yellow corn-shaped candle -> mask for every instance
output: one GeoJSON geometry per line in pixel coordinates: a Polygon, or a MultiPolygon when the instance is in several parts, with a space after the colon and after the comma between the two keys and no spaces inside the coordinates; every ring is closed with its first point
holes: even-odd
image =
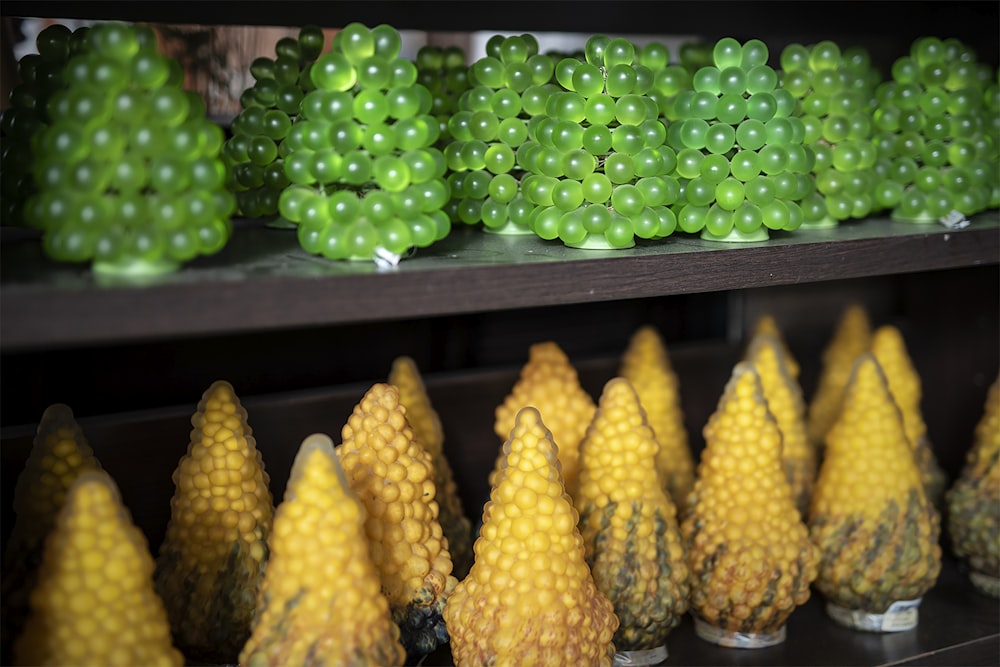
{"type": "Polygon", "coordinates": [[[555,666],[610,667],[615,650],[612,638],[619,624],[611,603],[597,588],[585,559],[585,549],[578,525],[579,516],[563,483],[556,445],[537,408],[525,407],[517,413],[509,437],[502,448],[503,458],[489,500],[484,506],[482,527],[474,545],[475,561],[467,577],[457,586],[443,612],[451,637],[451,652],[457,666],[530,667],[555,666]]]}
{"type": "MultiPolygon", "coordinates": [[[[557,445],[565,487],[572,497],[575,487],[580,443],[596,409],[593,398],[581,387],[577,372],[564,352],[554,341],[534,343],[530,348],[528,360],[521,370],[519,378],[503,402],[495,411],[495,432],[502,442],[509,437],[517,414],[524,406],[533,406],[539,410],[557,445]]],[[[494,483],[503,456],[501,452],[497,459],[489,480],[491,487],[494,483]]]]}
{"type": "Polygon", "coordinates": [[[883,614],[894,601],[918,599],[934,585],[940,570],[939,515],[926,496],[898,409],[890,394],[885,377],[875,357],[865,352],[857,361],[845,393],[843,410],[827,436],[826,447],[810,507],[809,526],[813,540],[822,550],[822,562],[816,586],[828,601],[841,608],[883,614]]]}
{"type": "MultiPolygon", "coordinates": [[[[769,411],[761,383],[753,365],[744,361],[737,363],[716,408],[703,430],[706,444],[698,466],[694,490],[688,499],[691,505],[681,525],[692,574],[691,611],[699,621],[700,635],[708,639],[721,632],[759,635],[762,643],[776,643],[783,640],[784,625],[796,607],[809,599],[810,585],[817,575],[819,551],[810,540],[806,525],[796,508],[782,462],[780,429],[769,411]]],[[[727,644],[730,640],[724,636],[717,643],[727,644]]]]}
{"type": "Polygon", "coordinates": [[[452,575],[452,561],[439,520],[432,457],[414,436],[396,386],[377,382],[365,394],[342,429],[342,444],[336,448],[349,484],[367,510],[365,529],[383,592],[388,599],[393,619],[399,626],[408,664],[433,651],[448,640],[447,630],[440,612],[458,580],[452,575]]]}
{"type": "Polygon", "coordinates": [[[586,548],[586,557],[599,590],[611,600],[620,623],[613,640],[618,651],[648,650],[664,646],[669,632],[679,624],[688,607],[689,573],[674,502],[663,487],[655,466],[658,443],[647,422],[637,394],[627,379],[617,376],[605,384],[594,419],[581,443],[579,489],[575,502],[580,514],[580,529],[586,548]]]}
{"type": "Polygon", "coordinates": [[[859,355],[870,349],[872,332],[870,320],[864,307],[860,304],[852,303],[845,308],[831,338],[823,352],[821,367],[816,389],[807,407],[807,430],[811,442],[818,448],[822,447],[827,432],[838,416],[843,397],[843,393],[855,361],[859,355]]]}
{"type": "Polygon", "coordinates": [[[763,314],[756,321],[751,337],[751,341],[756,337],[762,335],[771,335],[779,344],[790,375],[794,380],[798,381],[800,370],[799,364],[795,358],[785,340],[774,316],[770,314],[763,314]]]}
{"type": "Polygon", "coordinates": [[[794,501],[802,516],[806,516],[808,504],[818,467],[817,453],[806,432],[806,410],[801,388],[788,369],[787,360],[779,341],[769,334],[756,334],[748,346],[746,358],[753,364],[760,378],[769,409],[780,429],[782,438],[782,459],[787,478],[791,486],[794,501]]]}
{"type": "Polygon", "coordinates": [[[644,325],[634,332],[622,357],[618,374],[629,381],[638,395],[647,417],[648,424],[652,429],[659,444],[655,465],[666,488],[678,509],[682,509],[694,481],[694,460],[691,452],[680,399],[678,378],[672,366],[666,346],[660,333],[652,325],[644,325]]]}
{"type": "Polygon", "coordinates": [[[282,503],[277,507],[269,542],[271,553],[258,600],[258,612],[250,639],[241,651],[239,663],[246,667],[284,667],[288,665],[369,665],[381,667],[401,666],[406,653],[399,639],[399,628],[392,620],[387,599],[382,594],[379,576],[371,559],[367,537],[364,531],[365,510],[348,484],[329,436],[314,433],[303,441],[294,460],[282,503]]]}
{"type": "Polygon", "coordinates": [[[972,583],[980,590],[995,597],[1000,597],[1000,520],[997,513],[1000,506],[1000,375],[990,387],[982,415],[975,428],[972,446],[967,453],[962,470],[947,492],[945,498],[950,541],[955,555],[968,561],[972,583]]]}
{"type": "Polygon", "coordinates": [[[893,325],[884,325],[877,328],[872,335],[871,350],[885,375],[891,395],[902,415],[905,433],[915,456],[928,497],[936,506],[942,498],[947,482],[945,474],[939,465],[933,451],[921,410],[922,390],[921,381],[909,354],[901,331],[893,325]]]}
{"type": "Polygon", "coordinates": [[[433,462],[435,484],[439,509],[439,519],[453,562],[453,574],[458,579],[463,578],[471,566],[472,558],[472,532],[471,523],[464,512],[452,471],[443,449],[444,435],[439,415],[432,405],[422,378],[413,359],[402,355],[393,361],[388,381],[399,389],[400,401],[406,409],[406,416],[416,438],[430,454],[433,462]]]}
{"type": "Polygon", "coordinates": [[[105,470],[90,469],[79,473],[69,489],[55,526],[46,542],[37,585],[30,597],[30,612],[21,635],[14,644],[14,662],[23,665],[177,666],[184,665],[184,656],[174,647],[164,605],[154,588],[152,578],[154,562],[145,537],[122,502],[117,486],[105,470]]]}
{"type": "Polygon", "coordinates": [[[269,486],[269,478],[247,420],[247,414],[230,383],[221,380],[213,383],[204,393],[193,416],[189,445],[173,473],[175,490],[170,502],[171,514],[156,562],[155,582],[157,590],[165,602],[177,644],[189,659],[233,663],[249,637],[256,599],[268,556],[267,541],[273,518],[274,505],[269,486]]]}
{"type": "Polygon", "coordinates": [[[8,654],[9,641],[20,633],[28,608],[28,597],[35,584],[45,540],[55,523],[69,488],[82,471],[102,468],[69,406],[54,403],[45,410],[39,423],[29,456],[15,484],[13,504],[15,519],[4,553],[1,602],[3,609],[2,616],[4,655],[8,654]]]}

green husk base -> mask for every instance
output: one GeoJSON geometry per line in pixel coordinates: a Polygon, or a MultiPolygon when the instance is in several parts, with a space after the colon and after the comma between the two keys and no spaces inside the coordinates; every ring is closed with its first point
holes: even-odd
{"type": "Polygon", "coordinates": [[[762,226],[753,232],[747,233],[734,229],[724,236],[718,236],[711,233],[706,229],[702,230],[700,238],[706,240],[733,243],[742,243],[766,241],[770,238],[767,227],[762,226]]]}
{"type": "Polygon", "coordinates": [[[800,228],[803,229],[829,229],[839,227],[840,222],[831,216],[827,215],[821,219],[816,221],[803,221],[800,228]]]}
{"type": "Polygon", "coordinates": [[[124,278],[142,278],[167,274],[179,270],[181,263],[168,260],[158,260],[154,261],[142,259],[133,259],[120,262],[94,261],[91,268],[94,274],[107,277],[124,278]]]}
{"type": "Polygon", "coordinates": [[[492,234],[518,236],[531,235],[534,233],[526,226],[509,221],[499,227],[492,227],[483,225],[483,231],[492,234]]]}
{"type": "Polygon", "coordinates": [[[583,241],[577,244],[565,243],[566,246],[579,249],[598,250],[619,250],[634,247],[635,243],[634,241],[627,246],[617,247],[611,245],[603,234],[588,234],[583,241]]]}
{"type": "Polygon", "coordinates": [[[903,215],[898,209],[894,209],[890,215],[891,219],[895,221],[919,224],[930,224],[936,222],[938,219],[929,213],[924,212],[912,217],[903,215]]]}

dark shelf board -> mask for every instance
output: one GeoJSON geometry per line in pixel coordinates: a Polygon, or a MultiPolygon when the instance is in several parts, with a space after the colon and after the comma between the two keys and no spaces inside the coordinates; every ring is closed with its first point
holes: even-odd
{"type": "Polygon", "coordinates": [[[953,231],[942,226],[899,223],[881,217],[846,223],[831,229],[773,233],[769,241],[743,244],[718,243],[680,234],[624,250],[578,250],[531,236],[501,236],[472,227],[456,228],[446,239],[401,260],[395,268],[378,269],[373,262],[330,261],[302,250],[293,231],[270,228],[255,220],[238,220],[230,243],[217,255],[199,258],[176,272],[140,284],[110,284],[96,279],[87,266],[58,264],[43,257],[38,238],[26,230],[3,228],[0,249],[0,346],[6,351],[47,346],[83,345],[379,321],[805,283],[992,264],[1000,262],[1000,213],[992,211],[976,216],[967,228],[953,231]]]}

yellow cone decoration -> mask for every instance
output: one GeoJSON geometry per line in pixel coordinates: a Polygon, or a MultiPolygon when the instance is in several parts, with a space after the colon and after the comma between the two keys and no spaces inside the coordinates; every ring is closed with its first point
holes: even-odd
{"type": "Polygon", "coordinates": [[[365,510],[348,485],[330,437],[315,433],[304,440],[295,458],[282,504],[277,507],[270,541],[271,555],[258,600],[259,610],[251,636],[240,655],[240,664],[246,667],[284,667],[288,665],[366,665],[388,667],[403,665],[405,651],[399,640],[399,628],[391,619],[388,601],[381,593],[380,579],[372,561],[364,528],[365,510]]]}
{"type": "Polygon", "coordinates": [[[809,441],[806,429],[806,409],[800,386],[791,373],[780,341],[770,334],[756,334],[748,346],[746,358],[753,364],[760,378],[769,409],[780,429],[782,438],[782,460],[796,506],[805,518],[818,466],[816,449],[809,441]]]}
{"type": "Polygon", "coordinates": [[[954,553],[968,562],[972,582],[979,590],[1000,598],[1000,375],[990,387],[982,416],[976,426],[972,446],[967,453],[963,469],[945,496],[949,536],[954,553]]]}
{"type": "Polygon", "coordinates": [[[13,501],[15,520],[4,552],[1,602],[3,607],[2,619],[5,654],[11,640],[20,633],[28,608],[28,597],[36,582],[38,565],[41,561],[45,540],[55,524],[70,487],[80,472],[102,468],[76,420],[70,407],[63,404],[53,404],[45,410],[39,423],[27,461],[16,482],[13,501]]]}
{"type": "Polygon", "coordinates": [[[947,482],[946,475],[939,465],[932,449],[921,409],[922,392],[921,381],[909,354],[901,331],[893,325],[882,325],[875,330],[872,337],[871,349],[886,377],[891,394],[902,415],[905,431],[915,456],[928,497],[936,505],[941,501],[947,482]]]}
{"type": "MultiPolygon", "coordinates": [[[[554,341],[535,343],[530,347],[528,360],[521,370],[519,378],[501,405],[496,408],[494,430],[501,441],[505,441],[513,428],[516,416],[522,407],[532,406],[538,409],[557,446],[565,486],[571,497],[575,489],[580,443],[596,409],[593,399],[580,385],[577,372],[564,352],[554,341]]],[[[503,454],[499,454],[489,481],[492,487],[495,483],[503,454]]]]}
{"type": "Polygon", "coordinates": [[[800,372],[800,367],[786,342],[774,316],[770,314],[763,314],[756,321],[751,337],[751,341],[758,336],[767,335],[772,336],[779,344],[790,375],[794,380],[798,381],[800,372]]]}
{"type": "Polygon", "coordinates": [[[577,526],[579,516],[563,484],[556,445],[537,408],[525,407],[517,413],[509,437],[503,447],[503,459],[483,513],[483,523],[474,546],[475,560],[468,576],[457,586],[443,612],[451,637],[451,652],[457,666],[530,667],[563,666],[610,667],[615,651],[613,636],[619,624],[610,601],[597,588],[585,559],[583,539],[577,526]]]}
{"type": "Polygon", "coordinates": [[[190,660],[233,663],[250,634],[257,594],[262,580],[268,554],[267,541],[273,519],[274,508],[268,476],[247,419],[247,413],[229,382],[218,380],[205,391],[193,416],[189,446],[173,474],[175,489],[171,502],[171,515],[156,562],[155,584],[167,607],[177,644],[190,660]]]}
{"type": "Polygon", "coordinates": [[[434,468],[434,477],[439,509],[439,519],[453,562],[453,574],[458,579],[463,578],[471,566],[472,558],[472,529],[470,520],[466,517],[457,489],[452,470],[444,453],[444,434],[439,416],[431,403],[417,365],[411,357],[401,356],[393,361],[388,382],[399,389],[400,401],[406,409],[406,416],[416,438],[431,455],[434,468]]]}
{"type": "Polygon", "coordinates": [[[37,585],[30,598],[31,610],[22,634],[14,645],[15,663],[23,665],[177,666],[184,665],[184,657],[173,645],[166,612],[152,582],[154,562],[143,533],[133,522],[128,509],[123,505],[117,485],[104,470],[90,469],[79,474],[71,486],[52,532],[46,542],[37,585]]]}
{"type": "Polygon", "coordinates": [[[884,375],[874,356],[867,352],[859,358],[846,390],[842,412],[827,436],[825,454],[814,491],[809,518],[810,533],[823,554],[816,587],[828,601],[845,609],[883,614],[893,602],[918,599],[934,585],[940,570],[941,549],[938,542],[941,519],[927,498],[905,432],[898,408],[894,404],[884,375]]]}
{"type": "Polygon", "coordinates": [[[666,346],[660,333],[652,325],[644,325],[634,332],[622,357],[618,374],[629,381],[638,396],[660,447],[655,464],[665,487],[678,509],[684,508],[686,497],[694,483],[694,459],[690,449],[680,398],[678,378],[672,366],[666,346]]]}
{"type": "Polygon", "coordinates": [[[797,511],[782,463],[780,429],[768,409],[761,382],[752,364],[745,361],[737,363],[716,408],[703,430],[706,446],[700,459],[690,507],[681,525],[692,574],[691,612],[711,628],[727,632],[766,635],[779,634],[794,609],[807,601],[818,568],[819,552],[809,539],[806,524],[797,511]]]}
{"type": "Polygon", "coordinates": [[[818,382],[807,409],[807,430],[811,442],[818,448],[822,448],[827,432],[838,416],[843,397],[843,393],[857,357],[870,349],[872,329],[868,313],[862,305],[853,302],[845,308],[831,338],[823,352],[818,382]]]}
{"type": "Polygon", "coordinates": [[[408,662],[414,662],[448,640],[448,633],[440,613],[458,580],[452,575],[452,561],[439,520],[432,457],[415,438],[396,386],[377,382],[365,394],[342,429],[342,444],[336,448],[349,484],[366,509],[365,531],[370,544],[373,561],[380,577],[382,591],[388,599],[393,619],[399,626],[408,662]]]}
{"type": "Polygon", "coordinates": [[[580,513],[580,528],[586,548],[586,557],[599,590],[610,599],[620,622],[614,640],[617,651],[647,650],[665,646],[668,633],[679,624],[688,607],[689,577],[686,555],[678,526],[676,508],[658,476],[655,464],[658,443],[648,425],[637,395],[628,380],[617,376],[606,383],[599,401],[596,415],[581,445],[579,489],[575,504],[580,513]]]}

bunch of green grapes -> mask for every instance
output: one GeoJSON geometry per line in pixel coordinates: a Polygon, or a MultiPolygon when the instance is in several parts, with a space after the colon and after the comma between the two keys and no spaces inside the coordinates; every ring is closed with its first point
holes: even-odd
{"type": "Polygon", "coordinates": [[[648,95],[653,86],[653,69],[636,62],[637,49],[630,40],[593,34],[585,44],[585,61],[567,57],[556,64],[555,75],[560,88],[546,99],[544,112],[528,123],[528,139],[518,148],[517,160],[528,173],[520,184],[525,199],[535,207],[528,224],[534,233],[545,240],[560,240],[567,246],[583,248],[625,248],[635,246],[635,238],[660,239],[673,233],[677,222],[668,205],[677,197],[679,186],[673,172],[677,163],[674,151],[664,144],[667,132],[660,118],[658,103],[648,95]]]}
{"type": "MultiPolygon", "coordinates": [[[[118,22],[96,23],[82,35],[79,51],[69,57],[61,72],[62,85],[48,99],[49,123],[32,138],[36,191],[25,203],[28,223],[43,230],[43,252],[57,261],[91,262],[94,273],[117,275],[145,275],[172,271],[197,256],[217,253],[230,238],[235,199],[226,186],[226,168],[221,156],[224,134],[221,128],[207,119],[203,99],[196,93],[182,89],[183,72],[178,62],[160,53],[151,28],[118,22]]],[[[63,30],[64,49],[70,49],[71,37],[63,30]]]]}
{"type": "Polygon", "coordinates": [[[877,109],[873,117],[875,132],[873,139],[879,157],[876,202],[883,209],[889,209],[894,220],[918,223],[928,223],[940,220],[956,212],[967,216],[998,205],[998,168],[996,71],[984,63],[978,62],[974,52],[958,40],[922,37],[914,40],[909,54],[896,59],[892,67],[892,78],[881,83],[876,90],[877,109]]]}
{"type": "Polygon", "coordinates": [[[447,125],[450,118],[458,109],[458,99],[469,88],[468,67],[465,51],[457,45],[440,46],[436,45],[424,45],[418,50],[415,58],[418,74],[418,82],[425,86],[431,94],[432,98],[431,114],[439,121],[439,136],[436,146],[442,149],[451,139],[447,125]]]}
{"type": "Polygon", "coordinates": [[[63,70],[68,59],[80,51],[88,28],[83,27],[74,32],[62,24],[53,24],[40,31],[36,38],[37,53],[28,54],[19,59],[17,67],[19,81],[10,92],[9,104],[0,117],[0,189],[0,203],[4,224],[22,227],[28,224],[25,218],[25,204],[30,196],[37,191],[34,178],[35,152],[32,145],[34,135],[51,122],[47,106],[49,99],[63,87],[63,70]]]}
{"type": "Polygon", "coordinates": [[[523,195],[521,186],[525,171],[516,158],[529,135],[529,125],[544,112],[547,100],[558,88],[553,82],[555,62],[550,56],[539,53],[537,40],[532,34],[494,35],[486,43],[486,55],[473,62],[469,69],[470,86],[458,100],[458,110],[449,118],[448,127],[451,140],[443,151],[449,170],[450,199],[447,210],[452,221],[467,224],[482,223],[486,232],[510,234],[532,234],[527,221],[534,208],[523,195]]]}
{"type": "Polygon", "coordinates": [[[865,218],[876,209],[875,190],[878,179],[875,169],[877,152],[872,141],[875,90],[881,79],[880,73],[872,66],[869,53],[862,47],[851,47],[842,51],[834,41],[825,40],[810,46],[794,43],[785,47],[781,54],[780,87],[793,95],[798,102],[805,129],[805,142],[813,151],[815,158],[813,170],[817,190],[802,201],[803,226],[809,228],[835,227],[843,220],[865,218]]]}
{"type": "Polygon", "coordinates": [[[297,225],[297,236],[303,250],[332,259],[371,260],[386,252],[401,257],[412,248],[424,248],[448,235],[451,223],[443,209],[449,197],[444,157],[435,144],[440,134],[439,123],[431,113],[433,101],[430,91],[419,82],[416,63],[400,56],[401,38],[397,29],[384,24],[371,28],[353,21],[337,33],[328,52],[321,55],[307,71],[314,87],[301,101],[301,117],[288,131],[283,143],[288,147],[282,163],[290,184],[282,190],[277,203],[281,216],[297,225]]]}
{"type": "Polygon", "coordinates": [[[229,186],[236,196],[238,213],[247,217],[268,219],[268,226],[295,228],[293,224],[279,216],[278,199],[283,189],[289,185],[283,162],[290,149],[285,140],[292,127],[302,118],[304,113],[317,114],[322,111],[317,108],[302,109],[302,101],[315,88],[308,75],[308,69],[323,50],[325,39],[322,29],[313,24],[301,28],[297,37],[283,37],[276,42],[274,58],[263,56],[254,59],[250,66],[250,72],[255,82],[240,95],[241,111],[233,120],[223,153],[228,167],[229,186]]]}
{"type": "Polygon", "coordinates": [[[673,207],[679,230],[711,240],[752,241],[768,239],[770,230],[796,230],[804,221],[800,202],[815,190],[811,171],[815,157],[805,143],[805,125],[796,113],[796,99],[786,90],[778,87],[778,75],[768,64],[768,48],[761,40],[751,39],[742,45],[732,37],[718,39],[713,49],[713,65],[700,68],[692,77],[692,89],[680,92],[671,104],[678,120],[669,124],[666,143],[677,151],[677,175],[683,191],[673,207]]]}

